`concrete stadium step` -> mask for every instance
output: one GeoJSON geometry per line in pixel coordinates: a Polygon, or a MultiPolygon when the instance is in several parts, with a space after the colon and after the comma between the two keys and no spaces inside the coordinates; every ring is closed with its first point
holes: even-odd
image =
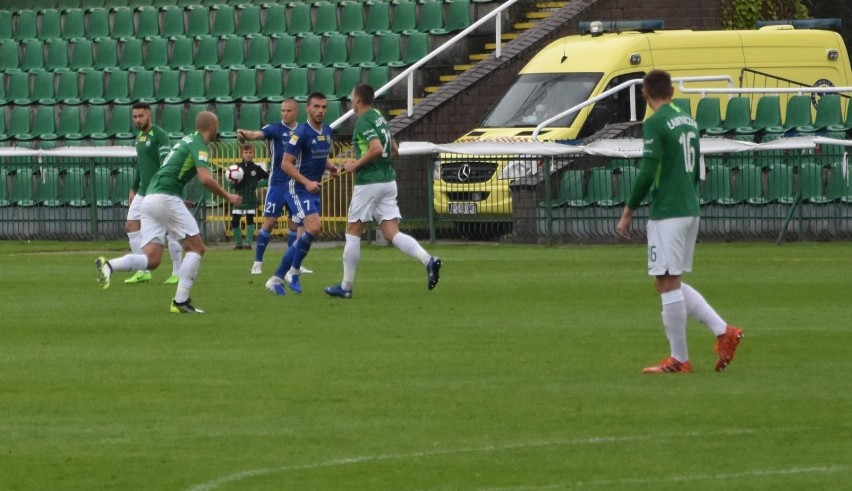
{"type": "Polygon", "coordinates": [[[468,70],[474,67],[476,65],[470,64],[463,64],[461,65],[454,65],[453,69],[457,72],[463,72],[468,70]]]}
{"type": "Polygon", "coordinates": [[[535,12],[530,12],[524,15],[527,19],[536,20],[545,19],[551,15],[551,13],[547,11],[539,11],[535,12]]]}
{"type": "Polygon", "coordinates": [[[513,24],[513,29],[518,30],[522,31],[533,27],[537,24],[534,22],[521,22],[513,24]]]}

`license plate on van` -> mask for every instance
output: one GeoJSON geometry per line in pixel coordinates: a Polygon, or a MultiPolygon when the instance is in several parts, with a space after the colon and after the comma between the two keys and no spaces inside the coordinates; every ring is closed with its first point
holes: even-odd
{"type": "Polygon", "coordinates": [[[477,214],[477,203],[449,203],[448,206],[449,214],[460,215],[470,215],[477,214]]]}

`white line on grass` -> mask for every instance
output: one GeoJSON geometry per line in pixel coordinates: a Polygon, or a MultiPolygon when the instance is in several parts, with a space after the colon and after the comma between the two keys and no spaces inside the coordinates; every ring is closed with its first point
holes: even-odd
{"type": "Polygon", "coordinates": [[[480,491],[540,491],[554,489],[565,489],[586,487],[664,483],[686,482],[710,480],[737,479],[758,476],[776,476],[801,474],[832,473],[845,471],[850,468],[843,466],[820,466],[818,467],[797,467],[785,469],[768,469],[747,471],[736,473],[714,474],[676,475],[655,478],[631,478],[612,480],[601,480],[555,483],[539,486],[523,486],[480,489],[480,491]]]}
{"type": "MultiPolygon", "coordinates": [[[[615,436],[593,437],[580,439],[546,440],[453,449],[437,449],[418,452],[398,454],[363,456],[335,459],[323,462],[253,469],[228,475],[206,482],[193,485],[186,491],[211,491],[228,484],[256,477],[272,474],[303,470],[310,470],[329,467],[337,467],[370,462],[410,459],[444,455],[501,451],[550,446],[585,445],[648,440],[666,438],[703,437],[719,435],[748,434],[766,432],[799,431],[811,430],[815,428],[791,427],[792,428],[754,429],[731,429],[709,432],[691,432],[656,435],[615,436]]],[[[510,488],[515,491],[528,488],[510,488]]],[[[528,489],[549,489],[547,487],[528,489]]],[[[627,483],[632,481],[622,481],[627,483]]]]}

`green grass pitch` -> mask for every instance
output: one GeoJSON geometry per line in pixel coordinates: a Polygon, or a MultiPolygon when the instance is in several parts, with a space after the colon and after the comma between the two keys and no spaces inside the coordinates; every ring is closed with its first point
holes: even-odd
{"type": "Polygon", "coordinates": [[[353,300],[328,299],[321,289],[341,279],[340,247],[314,248],[305,264],[317,272],[303,277],[304,294],[278,298],[264,290],[264,281],[280,257],[280,245],[268,252],[264,277],[249,276],[252,252],[215,249],[206,254],[192,297],[205,316],[168,314],[174,287],[161,285],[171,267],[167,258],[151,284],[126,287],[118,273],[110,290],[98,289],[93,262],[99,249],[114,258],[125,245],[0,242],[2,309],[0,336],[0,490],[474,490],[847,489],[852,479],[852,324],[850,320],[852,261],[849,243],[698,244],[695,272],[686,277],[728,321],[746,330],[736,358],[725,373],[714,373],[713,336],[692,319],[688,328],[693,374],[648,376],[640,369],[667,356],[668,347],[660,321],[660,301],[645,273],[645,249],[640,245],[544,247],[503,245],[439,245],[428,247],[445,261],[440,285],[427,292],[424,268],[397,250],[364,245],[353,300]]]}

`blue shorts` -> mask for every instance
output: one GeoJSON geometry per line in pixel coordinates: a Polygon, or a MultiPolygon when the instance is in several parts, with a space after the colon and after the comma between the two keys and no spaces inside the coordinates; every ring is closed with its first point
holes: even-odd
{"type": "Polygon", "coordinates": [[[283,186],[269,186],[267,192],[263,214],[264,217],[271,217],[278,218],[286,211],[289,217],[292,215],[292,211],[287,208],[286,196],[287,194],[287,188],[283,186]]]}
{"type": "Polygon", "coordinates": [[[305,190],[298,190],[286,193],[286,207],[290,210],[293,221],[298,224],[301,224],[306,216],[313,214],[319,214],[321,209],[321,195],[309,193],[305,190]]]}

